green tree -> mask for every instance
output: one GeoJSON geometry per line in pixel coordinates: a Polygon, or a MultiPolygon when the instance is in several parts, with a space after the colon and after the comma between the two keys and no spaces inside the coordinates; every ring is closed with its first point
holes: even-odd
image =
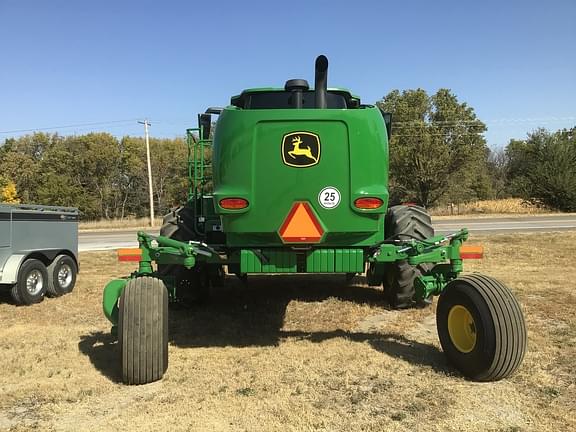
{"type": "Polygon", "coordinates": [[[576,127],[551,133],[544,129],[539,129],[529,134],[526,140],[511,140],[507,147],[506,151],[509,158],[509,181],[515,191],[528,200],[534,203],[562,211],[576,211],[576,127]]]}
{"type": "Polygon", "coordinates": [[[491,186],[493,198],[499,199],[507,197],[511,195],[511,190],[508,179],[509,177],[509,157],[504,147],[499,149],[491,150],[489,153],[487,162],[490,175],[491,186]]]}
{"type": "Polygon", "coordinates": [[[38,190],[42,183],[42,177],[41,179],[43,160],[46,153],[53,146],[62,140],[60,136],[56,134],[35,133],[21,137],[17,139],[8,139],[2,147],[0,151],[0,171],[6,177],[11,179],[16,185],[17,190],[20,191],[20,197],[23,203],[39,203],[38,190]]]}
{"type": "Polygon", "coordinates": [[[432,206],[440,200],[459,201],[484,197],[490,194],[490,181],[487,168],[488,151],[483,134],[487,127],[476,117],[474,110],[465,103],[461,103],[448,89],[441,89],[431,97],[422,89],[402,91],[394,90],[377,103],[382,110],[393,114],[392,138],[390,144],[390,166],[391,184],[397,186],[392,195],[402,200],[413,200],[426,207],[432,206]]]}
{"type": "Polygon", "coordinates": [[[16,185],[17,190],[20,191],[20,197],[23,203],[32,203],[38,200],[36,191],[40,183],[39,172],[40,174],[40,163],[31,156],[12,150],[3,152],[0,162],[0,171],[6,177],[11,179],[16,185]]]}
{"type": "Polygon", "coordinates": [[[71,140],[71,144],[74,148],[76,156],[75,174],[78,182],[87,193],[86,213],[92,217],[112,218],[118,217],[118,213],[123,197],[120,185],[122,180],[124,159],[122,149],[119,141],[111,135],[106,133],[91,133],[86,135],[75,137],[71,140]]]}
{"type": "Polygon", "coordinates": [[[36,188],[37,202],[44,204],[79,207],[83,209],[86,207],[86,193],[79,181],[77,174],[77,157],[78,153],[75,148],[71,147],[71,138],[65,138],[54,143],[44,152],[39,171],[40,184],[36,188]]]}

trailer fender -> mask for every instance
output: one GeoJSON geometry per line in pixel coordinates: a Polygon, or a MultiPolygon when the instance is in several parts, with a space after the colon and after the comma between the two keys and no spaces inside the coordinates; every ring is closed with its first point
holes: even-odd
{"type": "Polygon", "coordinates": [[[17,283],[18,273],[20,268],[22,264],[26,259],[27,255],[23,254],[13,254],[5,263],[4,267],[0,273],[0,283],[10,285],[17,283]]]}
{"type": "Polygon", "coordinates": [[[119,311],[118,308],[118,301],[122,294],[127,283],[128,279],[114,279],[107,284],[104,290],[103,295],[103,311],[107,319],[115,326],[118,324],[119,311]]]}

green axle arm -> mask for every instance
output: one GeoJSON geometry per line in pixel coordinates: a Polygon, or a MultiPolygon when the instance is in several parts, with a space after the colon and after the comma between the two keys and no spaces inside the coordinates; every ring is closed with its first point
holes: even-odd
{"type": "Polygon", "coordinates": [[[463,229],[453,234],[437,236],[423,240],[396,241],[382,244],[368,260],[375,263],[377,271],[376,279],[380,279],[384,272],[384,266],[379,264],[389,263],[407,259],[409,264],[414,266],[425,263],[437,264],[427,273],[419,276],[415,279],[414,284],[417,298],[423,299],[433,295],[438,295],[449,281],[456,278],[463,270],[463,265],[460,253],[461,244],[468,239],[468,229],[463,229]]]}
{"type": "Polygon", "coordinates": [[[199,242],[182,242],[162,236],[155,236],[142,232],[138,232],[138,240],[141,253],[138,270],[134,272],[127,278],[111,280],[106,286],[103,295],[103,308],[105,316],[116,326],[118,319],[118,301],[129,279],[153,274],[152,260],[161,265],[181,265],[189,269],[193,268],[200,260],[207,262],[221,262],[220,256],[211,248],[207,245],[199,242]]]}

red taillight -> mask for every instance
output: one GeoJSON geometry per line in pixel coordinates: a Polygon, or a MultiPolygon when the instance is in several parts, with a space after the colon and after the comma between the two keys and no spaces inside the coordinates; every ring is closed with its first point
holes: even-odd
{"type": "Polygon", "coordinates": [[[226,198],[221,200],[220,201],[220,206],[225,209],[232,210],[244,209],[244,208],[248,207],[248,202],[246,199],[240,198],[226,198]]]}
{"type": "Polygon", "coordinates": [[[383,201],[381,199],[372,197],[368,197],[364,198],[359,198],[355,200],[354,204],[356,208],[361,209],[376,209],[382,206],[383,205],[383,201]]]}

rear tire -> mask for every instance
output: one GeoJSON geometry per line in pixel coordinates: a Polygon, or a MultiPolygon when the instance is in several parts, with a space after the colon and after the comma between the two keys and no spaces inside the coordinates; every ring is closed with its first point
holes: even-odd
{"type": "Polygon", "coordinates": [[[75,261],[69,255],[59,255],[47,268],[48,275],[47,294],[51,297],[57,297],[72,292],[76,283],[77,271],[77,266],[75,261]]]}
{"type": "Polygon", "coordinates": [[[39,303],[43,300],[46,293],[48,281],[47,269],[41,261],[34,259],[27,259],[21,266],[18,273],[17,283],[12,287],[11,292],[12,298],[16,304],[29,305],[39,303]]]}
{"type": "Polygon", "coordinates": [[[439,298],[436,318],[439,338],[443,349],[449,361],[467,378],[478,381],[496,381],[511,375],[519,366],[524,358],[527,342],[527,333],[522,311],[516,299],[508,288],[496,279],[480,274],[473,274],[458,278],[448,283],[439,298]]]}
{"type": "Polygon", "coordinates": [[[346,284],[350,284],[352,283],[354,279],[357,274],[358,273],[352,272],[354,273],[350,272],[351,273],[345,273],[345,282],[346,284]]]}
{"type": "MultiPolygon", "coordinates": [[[[400,240],[421,240],[434,236],[434,231],[430,216],[424,208],[416,206],[408,206],[399,205],[390,208],[387,213],[385,223],[386,238],[400,240]]],[[[430,270],[431,266],[427,264],[421,264],[417,266],[412,266],[405,260],[386,264],[384,276],[384,288],[386,297],[391,307],[400,309],[409,307],[414,305],[414,296],[415,292],[414,281],[416,277],[430,270]]]]}
{"type": "MultiPolygon", "coordinates": [[[[210,289],[215,281],[212,274],[206,266],[202,267],[197,266],[192,269],[188,269],[179,265],[164,264],[158,266],[158,274],[161,276],[169,275],[174,277],[177,298],[186,304],[197,303],[206,303],[210,298],[210,289]]],[[[166,237],[180,241],[198,240],[198,235],[194,232],[192,228],[194,221],[193,212],[191,208],[187,206],[181,206],[165,215],[163,219],[163,224],[160,230],[160,235],[166,237]]]]}
{"type": "Polygon", "coordinates": [[[193,219],[192,209],[186,206],[182,206],[175,209],[170,212],[163,217],[163,224],[160,230],[160,235],[181,241],[195,240],[197,236],[194,232],[192,226],[193,228],[194,217],[193,219]]]}
{"type": "Polygon", "coordinates": [[[203,304],[209,302],[211,295],[211,288],[212,282],[206,266],[198,265],[191,269],[187,269],[182,266],[173,266],[174,275],[176,286],[176,299],[188,305],[195,304],[203,304]]]}
{"type": "Polygon", "coordinates": [[[168,295],[167,290],[162,280],[151,277],[142,277],[129,280],[120,298],[119,311],[119,325],[118,330],[123,382],[127,384],[145,384],[161,379],[168,367],[168,295]]]}

